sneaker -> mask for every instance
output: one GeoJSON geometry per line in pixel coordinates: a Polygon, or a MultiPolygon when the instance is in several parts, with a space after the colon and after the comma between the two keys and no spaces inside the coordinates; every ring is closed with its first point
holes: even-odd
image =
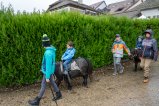
{"type": "Polygon", "coordinates": [[[123,69],[118,72],[121,74],[124,72],[124,66],[123,69]]]}
{"type": "Polygon", "coordinates": [[[114,71],[113,76],[115,76],[119,73],[115,72],[114,71]]]}
{"type": "Polygon", "coordinates": [[[149,79],[148,77],[144,77],[144,78],[143,82],[146,83],[148,83],[149,79]]]}

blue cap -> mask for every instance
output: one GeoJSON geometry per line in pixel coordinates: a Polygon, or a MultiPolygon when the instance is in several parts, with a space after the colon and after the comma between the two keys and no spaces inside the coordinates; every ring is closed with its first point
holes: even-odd
{"type": "Polygon", "coordinates": [[[115,37],[120,37],[120,34],[116,34],[115,37]]]}

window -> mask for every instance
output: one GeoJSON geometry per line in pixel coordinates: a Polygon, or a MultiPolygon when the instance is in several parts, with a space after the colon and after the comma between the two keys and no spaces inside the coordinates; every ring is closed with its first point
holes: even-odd
{"type": "Polygon", "coordinates": [[[123,10],[125,8],[123,7],[119,8],[115,11],[118,12],[119,12],[123,10]]]}
{"type": "Polygon", "coordinates": [[[153,16],[153,18],[156,18],[156,16],[153,16]]]}

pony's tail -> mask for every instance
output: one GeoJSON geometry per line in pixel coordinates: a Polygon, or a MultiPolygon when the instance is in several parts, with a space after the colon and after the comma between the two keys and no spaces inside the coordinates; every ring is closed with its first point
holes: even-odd
{"type": "Polygon", "coordinates": [[[93,66],[91,62],[89,61],[91,60],[85,59],[87,61],[88,65],[88,70],[87,68],[88,75],[90,79],[91,82],[93,79],[93,74],[92,76],[93,72],[93,66]]]}

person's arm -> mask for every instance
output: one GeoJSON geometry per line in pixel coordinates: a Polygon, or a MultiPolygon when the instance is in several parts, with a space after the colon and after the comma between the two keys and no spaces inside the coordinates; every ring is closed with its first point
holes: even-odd
{"type": "Polygon", "coordinates": [[[73,58],[75,54],[75,49],[71,50],[71,51],[68,55],[63,58],[63,60],[65,60],[73,58]]]}
{"type": "Polygon", "coordinates": [[[66,54],[65,52],[62,56],[62,58],[64,58],[66,54]]]}
{"type": "Polygon", "coordinates": [[[50,79],[51,71],[52,67],[51,69],[52,65],[52,58],[51,54],[45,54],[46,66],[46,79],[50,80],[48,79],[50,79]]]}
{"type": "Polygon", "coordinates": [[[42,60],[41,70],[39,71],[43,71],[44,69],[43,70],[44,66],[43,68],[44,62],[44,56],[42,60]]]}
{"type": "Polygon", "coordinates": [[[112,53],[115,53],[115,51],[114,47],[115,43],[114,42],[111,49],[112,53]]]}
{"type": "Polygon", "coordinates": [[[67,49],[63,55],[62,54],[61,60],[65,60],[63,59],[66,55],[66,53],[67,49]]]}
{"type": "Polygon", "coordinates": [[[56,52],[54,52],[52,63],[53,62],[52,64],[53,66],[53,75],[55,73],[55,69],[56,61],[56,52]]]}
{"type": "Polygon", "coordinates": [[[136,48],[138,48],[138,40],[136,40],[136,48]]]}
{"type": "Polygon", "coordinates": [[[131,55],[130,52],[129,48],[126,46],[125,42],[123,42],[124,48],[124,50],[129,54],[127,55],[131,55]]]}
{"type": "Polygon", "coordinates": [[[156,61],[157,61],[158,55],[158,51],[157,42],[158,41],[154,40],[153,45],[154,56],[153,60],[156,61]]]}

